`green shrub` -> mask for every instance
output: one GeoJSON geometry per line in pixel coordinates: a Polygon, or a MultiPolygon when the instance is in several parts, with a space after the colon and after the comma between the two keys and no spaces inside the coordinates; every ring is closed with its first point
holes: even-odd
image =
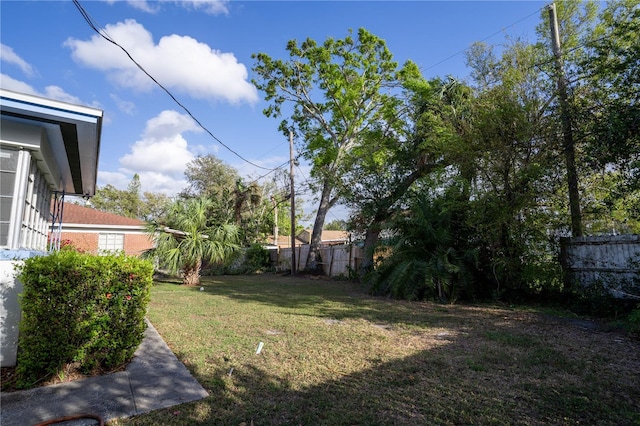
{"type": "Polygon", "coordinates": [[[268,269],[270,266],[270,256],[269,251],[259,244],[254,244],[246,250],[245,257],[245,269],[249,272],[253,273],[262,270],[268,269]]]}
{"type": "Polygon", "coordinates": [[[64,250],[45,256],[27,259],[19,270],[18,277],[25,287],[21,296],[22,316],[17,363],[17,373],[21,387],[28,387],[57,373],[67,363],[78,363],[82,372],[97,370],[111,371],[120,367],[130,360],[142,340],[146,325],[144,321],[152,282],[153,266],[151,262],[134,257],[122,255],[97,256],[70,250],[64,250]]]}
{"type": "Polygon", "coordinates": [[[208,265],[206,274],[211,275],[219,275],[223,274],[236,275],[254,274],[260,272],[268,271],[271,268],[269,251],[260,244],[256,243],[235,253],[224,265],[208,265]]]}
{"type": "Polygon", "coordinates": [[[640,334],[640,304],[636,304],[638,305],[632,310],[627,319],[628,327],[631,332],[635,333],[640,334]]]}

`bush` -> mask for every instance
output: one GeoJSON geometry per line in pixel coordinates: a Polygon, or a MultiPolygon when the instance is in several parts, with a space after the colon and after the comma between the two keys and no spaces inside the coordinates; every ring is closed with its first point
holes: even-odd
{"type": "Polygon", "coordinates": [[[627,319],[628,327],[631,332],[636,333],[640,335],[640,304],[637,304],[635,308],[635,309],[632,310],[627,319]]]}
{"type": "Polygon", "coordinates": [[[617,319],[629,315],[637,304],[633,299],[617,298],[612,295],[611,290],[612,285],[604,281],[595,281],[589,284],[573,285],[570,302],[570,309],[581,315],[587,315],[597,317],[617,319]]]}
{"type": "Polygon", "coordinates": [[[253,274],[267,271],[271,268],[269,251],[260,244],[256,243],[247,248],[242,249],[233,256],[223,265],[208,265],[204,274],[209,275],[219,275],[223,274],[238,275],[253,274]]]}
{"type": "Polygon", "coordinates": [[[122,255],[97,256],[66,249],[46,256],[27,259],[19,270],[18,277],[25,288],[21,297],[22,315],[16,373],[21,387],[28,387],[59,372],[68,363],[78,363],[81,371],[85,373],[96,370],[103,371],[113,371],[128,362],[141,342],[146,325],[144,321],[152,282],[153,266],[151,262],[134,257],[122,255]]]}
{"type": "Polygon", "coordinates": [[[270,256],[269,251],[259,244],[254,244],[246,250],[245,257],[245,268],[248,272],[252,273],[270,268],[270,256]]]}

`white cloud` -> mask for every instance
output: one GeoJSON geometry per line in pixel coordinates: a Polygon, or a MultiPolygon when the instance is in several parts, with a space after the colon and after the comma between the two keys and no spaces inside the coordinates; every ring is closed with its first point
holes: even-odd
{"type": "MultiPolygon", "coordinates": [[[[162,37],[156,45],[151,33],[134,20],[129,19],[114,25],[106,25],[106,32],[110,37],[124,47],[140,65],[165,87],[184,93],[195,98],[213,100],[221,99],[235,104],[242,102],[255,103],[258,99],[257,90],[248,80],[247,68],[237,60],[233,53],[220,52],[188,36],[172,35],[162,37]]],[[[97,35],[86,41],[69,38],[64,44],[72,50],[72,56],[77,62],[108,73],[108,78],[121,87],[142,91],[150,91],[155,85],[127,56],[122,50],[97,35]]]]}
{"type": "Polygon", "coordinates": [[[187,141],[182,134],[186,132],[197,132],[202,131],[190,117],[171,110],[166,110],[148,121],[141,139],[135,142],[131,147],[130,152],[119,159],[121,167],[117,172],[99,172],[99,179],[107,178],[111,184],[120,189],[126,188],[132,177],[136,172],[140,177],[142,191],[159,192],[174,196],[186,187],[184,172],[188,163],[193,160],[195,156],[187,141]]]}
{"type": "Polygon", "coordinates": [[[228,5],[229,1],[225,0],[183,0],[181,1],[176,1],[176,3],[188,8],[191,7],[198,10],[201,9],[205,11],[205,13],[214,15],[221,14],[229,14],[228,5]]]}
{"type": "Polygon", "coordinates": [[[132,102],[123,100],[116,95],[117,94],[110,94],[110,98],[115,102],[119,110],[123,112],[128,115],[134,115],[136,111],[136,107],[134,103],[132,102]]]}
{"type": "MultiPolygon", "coordinates": [[[[183,190],[187,185],[185,178],[180,178],[176,179],[174,176],[159,172],[149,171],[138,171],[137,173],[140,179],[141,189],[141,193],[147,192],[162,193],[170,196],[174,196],[183,190]]],[[[130,183],[135,173],[129,171],[124,170],[116,172],[99,171],[98,176],[98,185],[101,189],[108,184],[113,186],[118,189],[125,190],[130,183]]]]}
{"type": "Polygon", "coordinates": [[[0,44],[0,57],[1,61],[18,66],[26,76],[31,77],[35,76],[35,72],[32,67],[32,66],[15,53],[12,48],[4,44],[0,44]]]}
{"type": "MultiPolygon", "coordinates": [[[[158,12],[159,8],[156,6],[152,6],[149,1],[145,0],[126,0],[126,3],[134,8],[145,12],[152,13],[152,14],[158,12]]],[[[123,0],[103,0],[112,5],[123,0]]]]}
{"type": "Polygon", "coordinates": [[[186,164],[194,159],[194,155],[188,150],[188,142],[180,135],[174,135],[165,137],[159,140],[154,139],[137,141],[131,146],[131,153],[120,158],[120,164],[128,170],[137,171],[157,171],[174,174],[183,172],[186,164]]]}
{"type": "Polygon", "coordinates": [[[133,7],[139,10],[150,13],[154,13],[158,12],[159,8],[156,6],[152,6],[148,1],[144,0],[128,0],[127,3],[133,7]]]}
{"type": "MultiPolygon", "coordinates": [[[[78,105],[87,105],[77,97],[66,92],[58,86],[52,85],[45,87],[44,91],[40,92],[30,85],[24,82],[15,79],[5,74],[0,74],[0,86],[4,89],[26,94],[28,94],[78,105]]],[[[91,106],[95,107],[99,107],[96,103],[92,103],[91,106]]]]}
{"type": "Polygon", "coordinates": [[[162,193],[170,196],[174,196],[181,192],[185,188],[187,187],[187,183],[184,178],[178,179],[166,174],[155,172],[139,172],[142,192],[162,193]]]}
{"type": "Polygon", "coordinates": [[[43,96],[47,98],[54,99],[65,102],[78,105],[82,105],[84,103],[78,97],[71,95],[67,93],[61,88],[59,86],[55,86],[51,85],[46,87],[45,88],[43,96]]]}
{"type": "Polygon", "coordinates": [[[201,132],[202,130],[190,117],[172,110],[165,110],[158,115],[147,122],[143,135],[145,139],[156,139],[160,140],[169,137],[175,136],[188,131],[201,132]]]}
{"type": "MultiPolygon", "coordinates": [[[[202,9],[205,13],[214,15],[221,14],[228,14],[228,8],[229,0],[159,0],[164,3],[171,2],[186,8],[192,8],[197,10],[202,9]]],[[[137,9],[150,13],[156,13],[160,10],[157,4],[152,6],[148,0],[127,0],[128,4],[137,9]]],[[[116,2],[116,0],[107,0],[108,3],[112,4],[116,2]]]]}
{"type": "Polygon", "coordinates": [[[132,176],[128,176],[127,174],[120,172],[112,172],[100,170],[99,169],[97,177],[97,182],[98,186],[103,187],[109,184],[116,188],[121,189],[126,189],[130,182],[131,182],[132,176]]]}
{"type": "Polygon", "coordinates": [[[37,95],[37,91],[30,85],[21,81],[15,79],[3,73],[0,76],[0,87],[7,90],[11,90],[16,92],[28,94],[37,95]]]}

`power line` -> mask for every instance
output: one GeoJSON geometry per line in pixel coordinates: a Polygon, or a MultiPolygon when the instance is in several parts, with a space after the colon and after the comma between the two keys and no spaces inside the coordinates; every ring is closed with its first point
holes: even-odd
{"type": "Polygon", "coordinates": [[[159,82],[143,67],[138,63],[126,49],[110,37],[104,28],[101,27],[89,14],[83,7],[78,0],[73,0],[74,4],[90,27],[105,40],[121,49],[137,67],[141,71],[146,75],[158,86],[179,106],[194,120],[194,122],[208,134],[225,148],[243,161],[255,167],[265,170],[275,171],[276,169],[270,169],[259,165],[245,158],[223,142],[218,138],[193,115],[189,109],[185,106],[165,87],[159,82]]]}
{"type": "Polygon", "coordinates": [[[285,166],[289,164],[290,160],[288,160],[273,169],[267,169],[270,170],[266,173],[252,180],[249,184],[250,185],[257,182],[270,174],[275,172],[281,169],[285,166]]]}
{"type": "MultiPolygon", "coordinates": [[[[483,42],[489,39],[502,32],[507,28],[511,27],[523,21],[540,12],[544,8],[540,8],[535,11],[513,23],[504,27],[490,35],[476,42],[483,42]]],[[[432,65],[422,69],[423,72],[433,68],[444,63],[457,56],[464,53],[470,49],[470,47],[461,50],[454,53],[442,60],[432,65]]]]}

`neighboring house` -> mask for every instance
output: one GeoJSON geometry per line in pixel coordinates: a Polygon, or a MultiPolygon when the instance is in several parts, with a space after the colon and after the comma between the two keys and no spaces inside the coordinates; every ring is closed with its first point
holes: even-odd
{"type": "MultiPolygon", "coordinates": [[[[348,276],[351,270],[356,270],[361,256],[361,249],[351,244],[351,234],[346,231],[323,230],[321,234],[321,240],[319,249],[322,261],[319,263],[327,276],[348,276]]],[[[268,237],[269,245],[265,247],[270,251],[272,266],[282,271],[291,269],[292,259],[291,236],[279,236],[277,245],[273,244],[273,237],[268,237]]],[[[312,229],[305,229],[298,234],[296,238],[295,261],[296,265],[295,269],[299,271],[305,266],[310,249],[310,242],[312,233],[312,229]]]]}
{"type": "MultiPolygon", "coordinates": [[[[277,241],[275,241],[274,236],[270,235],[265,238],[266,241],[264,245],[271,249],[280,248],[291,248],[291,236],[287,235],[280,235],[277,237],[277,241]]],[[[296,237],[296,242],[295,240],[296,247],[304,243],[296,237]]]]}
{"type": "Polygon", "coordinates": [[[15,366],[19,323],[21,314],[18,302],[18,294],[22,292],[22,285],[15,278],[15,265],[23,259],[45,253],[47,248],[47,237],[51,227],[50,210],[51,202],[60,207],[65,195],[92,197],[95,192],[103,112],[97,109],[0,89],[0,297],[2,305],[0,312],[0,366],[15,366]]]}
{"type": "MultiPolygon", "coordinates": [[[[321,234],[321,241],[320,245],[324,246],[346,244],[350,242],[350,234],[346,231],[323,230],[321,234]]],[[[304,244],[311,244],[312,229],[306,229],[297,235],[297,239],[301,241],[304,244]]]]}
{"type": "Polygon", "coordinates": [[[63,243],[67,241],[77,248],[86,252],[99,254],[112,251],[121,251],[128,255],[138,255],[153,247],[153,241],[145,231],[145,222],[140,220],[109,213],[75,204],[65,203],[63,210],[62,221],[60,229],[60,238],[63,243]]]}
{"type": "MultiPolygon", "coordinates": [[[[325,246],[347,244],[350,242],[350,234],[346,231],[340,231],[322,230],[320,246],[325,246]]],[[[277,242],[274,240],[274,236],[270,236],[266,237],[266,245],[273,248],[277,247],[280,248],[291,248],[291,236],[287,236],[279,235],[277,242]]],[[[296,246],[310,244],[312,231],[311,229],[305,229],[298,234],[295,238],[295,242],[296,246]]]]}

